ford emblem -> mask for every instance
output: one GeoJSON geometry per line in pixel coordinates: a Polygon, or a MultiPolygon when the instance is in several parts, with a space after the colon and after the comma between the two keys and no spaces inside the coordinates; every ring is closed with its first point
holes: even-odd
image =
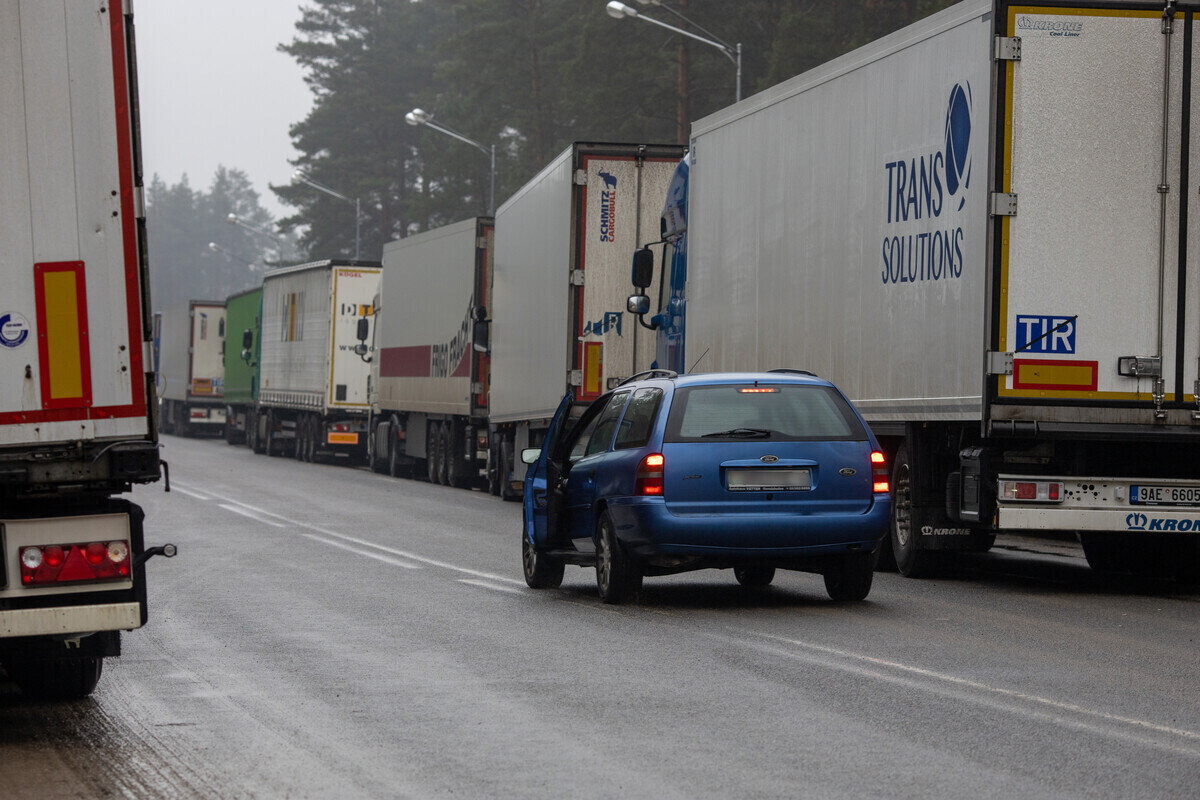
{"type": "Polygon", "coordinates": [[[852,476],[856,474],[856,470],[853,468],[847,467],[839,470],[839,474],[847,477],[852,476]]]}
{"type": "Polygon", "coordinates": [[[767,463],[769,464],[778,462],[778,457],[773,455],[763,455],[760,459],[763,463],[767,463]]]}

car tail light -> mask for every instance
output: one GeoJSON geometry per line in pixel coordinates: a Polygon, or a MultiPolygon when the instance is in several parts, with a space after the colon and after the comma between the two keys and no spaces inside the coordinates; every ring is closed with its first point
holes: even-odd
{"type": "Polygon", "coordinates": [[[748,387],[744,388],[740,388],[739,393],[774,393],[778,390],[774,388],[758,387],[751,388],[748,387]]]}
{"type": "Polygon", "coordinates": [[[876,493],[888,493],[890,488],[886,458],[883,452],[879,451],[873,451],[871,455],[873,491],[876,493]]]}
{"type": "Polygon", "coordinates": [[[1027,502],[1041,502],[1045,503],[1062,502],[1064,483],[1056,481],[1039,481],[1005,480],[1000,482],[1000,498],[1006,500],[1015,500],[1027,502]]]}
{"type": "Polygon", "coordinates": [[[121,540],[105,542],[95,542],[64,545],[32,546],[19,548],[19,557],[23,585],[29,586],[127,579],[131,573],[131,562],[128,542],[121,540]]]}
{"type": "Polygon", "coordinates": [[[635,494],[643,496],[661,496],[663,492],[663,480],[665,460],[662,454],[653,453],[645,456],[638,466],[635,483],[635,494]]]}

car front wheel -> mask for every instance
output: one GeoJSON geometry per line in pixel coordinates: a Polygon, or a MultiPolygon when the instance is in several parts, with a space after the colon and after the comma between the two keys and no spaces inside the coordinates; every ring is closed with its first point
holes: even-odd
{"type": "Polygon", "coordinates": [[[643,576],[639,565],[625,553],[615,535],[615,528],[609,514],[604,511],[597,525],[596,542],[597,562],[596,566],[598,591],[601,599],[605,604],[621,604],[633,599],[641,587],[643,576]]]}
{"type": "Polygon", "coordinates": [[[528,586],[534,589],[554,589],[560,586],[564,577],[565,565],[538,551],[530,541],[528,536],[522,530],[522,557],[524,577],[528,586]]]}

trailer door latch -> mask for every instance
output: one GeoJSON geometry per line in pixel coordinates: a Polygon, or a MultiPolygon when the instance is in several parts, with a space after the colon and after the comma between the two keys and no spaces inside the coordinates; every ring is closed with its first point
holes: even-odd
{"type": "Polygon", "coordinates": [[[1161,377],[1161,358],[1145,356],[1124,356],[1118,358],[1117,365],[1118,374],[1125,377],[1139,378],[1144,377],[1161,377]]]}
{"type": "Polygon", "coordinates": [[[581,369],[568,370],[567,377],[569,386],[576,387],[582,386],[583,380],[583,373],[581,369]]]}
{"type": "Polygon", "coordinates": [[[585,282],[584,270],[580,269],[573,269],[570,273],[570,285],[577,286],[583,286],[585,282]]]}

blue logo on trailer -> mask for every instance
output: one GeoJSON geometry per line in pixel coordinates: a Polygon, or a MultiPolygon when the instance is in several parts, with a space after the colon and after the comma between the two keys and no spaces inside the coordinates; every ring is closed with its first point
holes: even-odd
{"type": "Polygon", "coordinates": [[[16,348],[20,346],[27,340],[30,330],[29,322],[19,314],[11,313],[5,313],[0,318],[0,344],[8,348],[16,348]]]}
{"type": "MultiPolygon", "coordinates": [[[[971,132],[971,96],[969,82],[964,89],[962,84],[957,84],[952,88],[945,124],[945,163],[947,188],[951,196],[958,194],[960,186],[964,190],[969,187],[971,172],[970,138],[971,132]]],[[[966,201],[965,194],[960,201],[958,209],[962,209],[966,201]]]]}

